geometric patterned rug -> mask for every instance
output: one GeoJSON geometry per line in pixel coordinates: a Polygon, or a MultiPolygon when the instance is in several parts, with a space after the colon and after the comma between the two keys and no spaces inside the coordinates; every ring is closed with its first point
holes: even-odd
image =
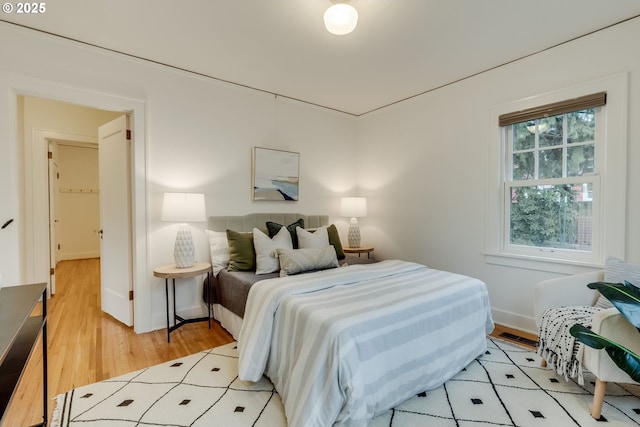
{"type": "MultiPolygon", "coordinates": [[[[540,367],[540,357],[533,352],[500,340],[488,338],[488,351],[470,364],[456,376],[438,388],[421,393],[375,418],[368,427],[409,427],[436,426],[441,427],[526,426],[625,426],[640,425],[640,386],[609,383],[600,421],[588,415],[594,389],[593,376],[585,371],[585,385],[580,387],[575,381],[565,381],[551,370],[540,367]]],[[[256,384],[237,380],[237,353],[235,343],[226,345],[111,379],[78,388],[56,397],[57,405],[52,423],[53,427],[144,427],[159,426],[182,427],[287,427],[281,400],[266,376],[256,384]]]]}

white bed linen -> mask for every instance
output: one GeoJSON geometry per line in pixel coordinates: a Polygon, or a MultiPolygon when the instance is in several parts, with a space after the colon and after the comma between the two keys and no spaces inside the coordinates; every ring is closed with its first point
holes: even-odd
{"type": "Polygon", "coordinates": [[[237,342],[243,321],[243,318],[234,313],[223,306],[223,305],[215,303],[217,304],[212,304],[212,308],[213,318],[219,322],[223,328],[227,330],[233,337],[237,342]]]}
{"type": "Polygon", "coordinates": [[[272,380],[283,401],[289,427],[366,426],[373,417],[393,407],[419,392],[437,387],[449,379],[486,350],[486,336],[493,328],[486,286],[479,280],[402,261],[392,260],[369,265],[357,265],[308,274],[265,280],[254,284],[250,291],[239,341],[239,376],[241,380],[258,381],[264,373],[272,380]]]}

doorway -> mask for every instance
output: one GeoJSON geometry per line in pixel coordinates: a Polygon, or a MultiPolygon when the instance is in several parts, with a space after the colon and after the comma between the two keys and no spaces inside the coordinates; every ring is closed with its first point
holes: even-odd
{"type": "MultiPolygon", "coordinates": [[[[32,142],[33,147],[48,146],[48,153],[41,153],[35,148],[34,154],[48,157],[48,189],[50,253],[50,292],[55,295],[55,273],[58,261],[101,257],[101,279],[99,283],[103,311],[127,326],[133,326],[131,228],[131,206],[130,141],[128,129],[128,116],[124,113],[105,111],[41,98],[23,97],[22,120],[36,127],[46,122],[55,130],[36,135],[46,138],[44,142],[36,138],[32,142]],[[50,120],[51,110],[64,113],[50,120]],[[73,130],[79,134],[59,131],[57,130],[73,130]],[[104,237],[103,229],[108,231],[104,237]]],[[[34,204],[45,194],[33,193],[34,204]]]]}
{"type": "MultiPolygon", "coordinates": [[[[98,143],[60,140],[49,140],[49,201],[52,272],[56,273],[59,261],[76,261],[99,258],[99,281],[100,309],[126,326],[133,326],[132,280],[131,227],[131,207],[130,142],[127,138],[127,115],[122,115],[98,128],[98,143]]],[[[55,294],[56,274],[51,274],[51,294],[55,294]]]]}
{"type": "MultiPolygon", "coordinates": [[[[36,96],[30,91],[30,96],[21,96],[19,89],[13,88],[20,132],[23,136],[22,142],[24,150],[24,188],[23,203],[25,215],[22,231],[25,237],[25,255],[23,259],[26,272],[24,280],[30,282],[50,282],[50,265],[55,261],[48,238],[51,221],[49,214],[49,167],[48,163],[49,141],[60,140],[75,142],[86,142],[86,128],[91,120],[79,120],[79,127],[75,128],[70,123],[71,114],[66,114],[70,110],[86,110],[99,111],[103,116],[97,124],[104,123],[114,116],[119,116],[129,111],[134,125],[139,124],[139,133],[144,139],[144,105],[140,102],[128,99],[124,100],[103,95],[85,93],[66,90],[64,99],[69,99],[69,94],[82,98],[82,103],[71,103],[55,100],[63,97],[55,85],[36,96]],[[109,105],[109,109],[121,107],[120,111],[100,110],[101,105],[109,105]],[[60,129],[60,131],[42,130],[40,129],[60,129]]],[[[135,260],[132,274],[142,290],[136,293],[141,299],[134,324],[134,332],[148,332],[151,328],[151,315],[146,274],[146,215],[135,217],[132,233],[134,239],[132,247],[136,248],[135,254],[130,257],[135,260]]],[[[132,193],[136,195],[131,211],[146,212],[144,140],[132,142],[132,177],[132,193]]],[[[94,130],[92,137],[97,142],[94,130]]]]}
{"type": "MultiPolygon", "coordinates": [[[[55,139],[49,141],[49,185],[50,243],[51,267],[55,269],[59,261],[95,258],[100,258],[99,238],[100,218],[98,146],[95,142],[87,141],[80,142],[55,139]]],[[[52,279],[51,294],[55,294],[54,283],[52,279]]]]}

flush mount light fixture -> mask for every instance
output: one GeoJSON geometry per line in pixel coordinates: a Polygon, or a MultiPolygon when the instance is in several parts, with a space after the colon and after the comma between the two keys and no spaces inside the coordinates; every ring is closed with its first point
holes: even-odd
{"type": "Polygon", "coordinates": [[[325,11],[324,18],[325,28],[331,33],[337,35],[345,35],[351,33],[356,27],[358,19],[358,12],[353,6],[343,3],[338,3],[331,6],[325,11]]]}

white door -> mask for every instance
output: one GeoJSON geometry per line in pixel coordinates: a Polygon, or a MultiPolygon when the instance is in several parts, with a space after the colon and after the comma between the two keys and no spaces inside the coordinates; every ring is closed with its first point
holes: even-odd
{"type": "Polygon", "coordinates": [[[101,309],[129,327],[133,325],[132,237],[131,214],[131,184],[130,139],[128,135],[128,116],[124,115],[99,128],[99,179],[101,239],[100,243],[101,259],[101,309]]]}

